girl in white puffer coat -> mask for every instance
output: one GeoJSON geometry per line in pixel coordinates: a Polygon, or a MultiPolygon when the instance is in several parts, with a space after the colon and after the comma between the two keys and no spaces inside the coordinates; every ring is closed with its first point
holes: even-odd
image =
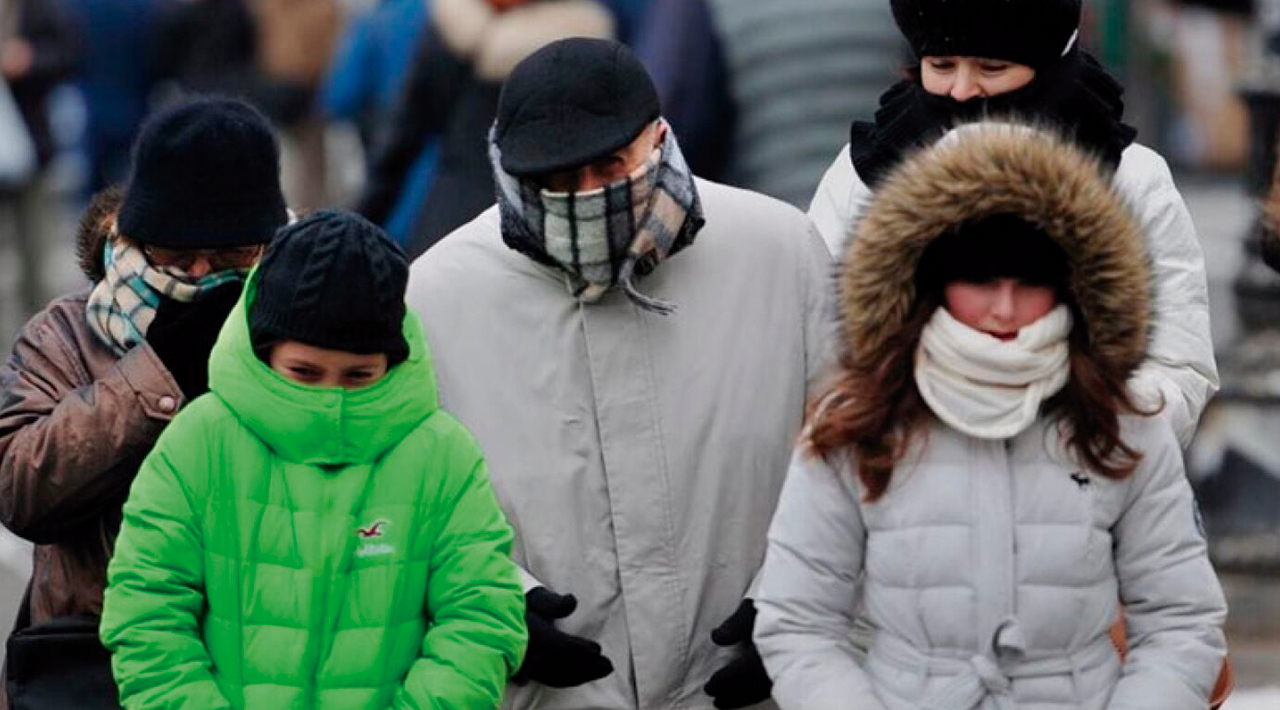
{"type": "Polygon", "coordinates": [[[917,154],[885,178],[845,259],[840,305],[846,343],[837,378],[811,412],[769,534],[755,637],[782,710],[1204,710],[1223,659],[1225,603],[1207,554],[1176,436],[1166,415],[1135,401],[1124,384],[1147,356],[1151,280],[1141,232],[1095,160],[1062,140],[1021,127],[988,124],[917,154]],[[876,634],[864,661],[850,638],[861,595],[876,634]],[[1122,662],[1107,635],[1122,607],[1131,648],[1122,662]]]}

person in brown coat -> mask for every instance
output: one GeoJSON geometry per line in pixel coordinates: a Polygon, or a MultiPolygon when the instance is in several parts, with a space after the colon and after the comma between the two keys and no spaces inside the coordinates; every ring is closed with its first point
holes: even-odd
{"type": "Polygon", "coordinates": [[[81,266],[93,287],[55,300],[26,323],[0,376],[0,524],[35,544],[33,578],[8,647],[5,689],[0,694],[0,709],[32,707],[111,707],[116,701],[108,657],[97,636],[106,568],[121,521],[121,508],[138,467],[166,425],[186,403],[207,390],[207,359],[221,326],[239,296],[243,278],[275,231],[289,219],[280,188],[277,141],[266,119],[245,103],[228,99],[197,99],[173,106],[152,118],[144,127],[135,146],[133,172],[126,190],[110,189],[96,196],[82,223],[78,246],[81,266]]]}

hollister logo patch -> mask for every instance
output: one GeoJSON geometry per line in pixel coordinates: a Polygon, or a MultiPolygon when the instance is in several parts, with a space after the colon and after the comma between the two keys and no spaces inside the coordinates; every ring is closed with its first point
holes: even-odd
{"type": "Polygon", "coordinates": [[[395,554],[395,546],[379,542],[384,536],[386,528],[390,525],[389,521],[380,519],[368,525],[356,528],[356,534],[362,544],[354,553],[361,558],[395,554]]]}
{"type": "Polygon", "coordinates": [[[358,537],[363,540],[369,540],[383,537],[385,527],[389,524],[386,520],[378,520],[370,525],[357,528],[356,532],[358,537]]]}

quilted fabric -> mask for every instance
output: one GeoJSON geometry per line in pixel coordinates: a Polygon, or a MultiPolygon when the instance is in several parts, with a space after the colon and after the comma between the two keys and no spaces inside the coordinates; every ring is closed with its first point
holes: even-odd
{"type": "Polygon", "coordinates": [[[211,394],[194,401],[167,429],[135,480],[109,574],[102,629],[124,705],[129,708],[497,708],[508,676],[520,664],[526,639],[522,591],[509,554],[512,535],[492,492],[478,446],[461,425],[437,408],[433,370],[418,319],[410,313],[404,323],[411,357],[370,388],[353,391],[306,387],[280,377],[253,355],[245,316],[257,276],[221,334],[211,360],[211,394]]]}

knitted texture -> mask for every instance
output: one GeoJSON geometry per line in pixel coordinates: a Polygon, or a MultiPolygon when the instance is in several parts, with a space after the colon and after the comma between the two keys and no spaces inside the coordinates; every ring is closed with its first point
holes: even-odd
{"type": "Polygon", "coordinates": [[[918,58],[929,56],[966,56],[1009,61],[1037,68],[1050,64],[1072,47],[1080,22],[1082,0],[892,0],[891,4],[895,20],[918,58]]]}
{"type": "Polygon", "coordinates": [[[404,295],[408,277],[408,261],[403,251],[379,228],[358,215],[343,211],[319,211],[280,231],[262,260],[259,290],[251,309],[250,322],[254,345],[259,348],[270,343],[291,340],[323,348],[356,353],[386,353],[393,364],[403,361],[408,349],[400,331],[405,312],[404,295]]]}
{"type": "Polygon", "coordinates": [[[179,249],[208,249],[267,243],[277,229],[287,223],[287,213],[280,186],[279,150],[269,122],[256,110],[242,101],[222,98],[200,98],[179,103],[154,115],[144,126],[134,147],[132,172],[118,219],[119,231],[137,243],[179,249]]]}

